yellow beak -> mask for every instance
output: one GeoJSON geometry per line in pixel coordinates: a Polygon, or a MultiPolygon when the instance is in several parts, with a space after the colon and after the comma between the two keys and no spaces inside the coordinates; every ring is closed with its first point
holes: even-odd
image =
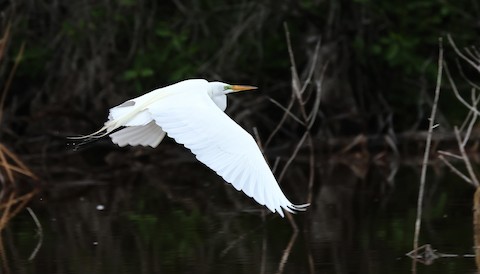
{"type": "Polygon", "coordinates": [[[231,85],[231,90],[233,90],[235,92],[251,90],[257,89],[258,88],[254,86],[238,85],[231,85]]]}

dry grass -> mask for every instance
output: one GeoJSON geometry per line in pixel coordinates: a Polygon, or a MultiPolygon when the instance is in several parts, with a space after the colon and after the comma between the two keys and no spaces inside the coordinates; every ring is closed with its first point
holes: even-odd
{"type": "MultiPolygon", "coordinates": [[[[25,176],[30,179],[38,180],[37,176],[20,160],[20,158],[5,145],[0,141],[0,182],[2,186],[0,193],[0,231],[2,230],[11,218],[17,214],[34,195],[37,191],[31,191],[26,194],[20,194],[17,179],[18,176],[25,176]]],[[[0,125],[2,125],[2,121],[6,97],[15,72],[21,60],[24,49],[24,45],[22,45],[19,52],[16,57],[13,65],[7,77],[0,100],[0,125]]],[[[6,28],[3,36],[0,40],[0,61],[4,61],[10,38],[10,23],[6,28]]]]}
{"type": "MultiPolygon", "coordinates": [[[[38,192],[38,188],[31,189],[26,192],[22,192],[22,190],[18,183],[22,178],[26,178],[31,181],[38,181],[37,177],[20,159],[16,154],[0,141],[0,182],[1,186],[0,193],[0,256],[3,271],[8,272],[8,263],[6,253],[3,245],[2,232],[12,218],[17,215],[38,192]]],[[[19,52],[16,57],[13,65],[8,74],[7,79],[2,89],[3,92],[0,98],[0,126],[3,118],[5,102],[9,88],[16,70],[22,57],[24,49],[24,45],[22,45],[19,52]]],[[[10,24],[5,29],[3,37],[0,40],[0,61],[4,60],[10,37],[10,24]]]]}
{"type": "Polygon", "coordinates": [[[8,221],[12,219],[19,211],[23,209],[30,199],[37,193],[36,189],[30,191],[25,194],[20,194],[20,191],[16,183],[16,179],[20,174],[34,180],[39,180],[18,157],[2,144],[0,144],[0,181],[2,185],[2,189],[0,191],[0,232],[7,225],[8,221]]]}

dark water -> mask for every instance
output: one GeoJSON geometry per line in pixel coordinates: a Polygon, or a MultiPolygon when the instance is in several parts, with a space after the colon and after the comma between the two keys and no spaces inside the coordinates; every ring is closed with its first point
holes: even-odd
{"type": "MultiPolygon", "coordinates": [[[[360,162],[317,163],[312,205],[307,212],[293,215],[299,230],[296,234],[289,221],[266,211],[225,183],[210,171],[187,156],[186,160],[179,158],[166,165],[140,164],[132,169],[111,164],[93,176],[79,174],[54,185],[30,204],[42,227],[41,245],[33,258],[29,259],[40,241],[34,221],[26,210],[19,214],[3,233],[4,253],[7,259],[1,273],[233,273],[370,273],[411,273],[412,260],[405,256],[412,248],[420,168],[416,164],[384,162],[360,162]]],[[[432,166],[428,174],[424,217],[420,244],[430,243],[438,252],[458,255],[473,254],[472,216],[471,205],[473,189],[444,168],[432,166]]],[[[429,265],[418,264],[416,273],[475,273],[475,262],[474,258],[440,258],[429,265]]],[[[308,194],[304,164],[300,162],[292,166],[282,186],[292,201],[301,203],[306,201],[308,194]]]]}

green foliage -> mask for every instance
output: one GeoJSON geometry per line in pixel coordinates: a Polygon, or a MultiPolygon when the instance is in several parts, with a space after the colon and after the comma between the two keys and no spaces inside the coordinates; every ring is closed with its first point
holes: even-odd
{"type": "Polygon", "coordinates": [[[128,68],[123,74],[123,80],[134,82],[137,92],[145,91],[145,82],[150,87],[158,85],[159,80],[167,83],[179,81],[183,79],[188,78],[195,74],[196,69],[195,56],[197,49],[195,45],[191,45],[188,38],[189,34],[187,30],[176,32],[170,28],[166,22],[158,22],[154,30],[155,35],[152,35],[146,44],[144,50],[140,50],[135,56],[132,68],[128,68]]]}
{"type": "MultiPolygon", "coordinates": [[[[391,68],[399,68],[408,75],[417,75],[422,73],[423,63],[429,58],[436,57],[436,53],[438,48],[438,38],[444,36],[445,33],[454,33],[469,31],[472,39],[473,37],[473,29],[459,22],[455,24],[451,24],[467,7],[467,1],[452,3],[441,1],[414,1],[406,3],[402,1],[381,1],[383,2],[363,0],[361,3],[362,8],[366,8],[370,13],[372,27],[376,33],[367,49],[373,55],[387,63],[391,68]]],[[[365,50],[358,47],[357,43],[357,49],[365,50]]],[[[436,71],[432,68],[431,72],[436,71]]]]}
{"type": "Polygon", "coordinates": [[[136,1],[134,0],[120,0],[119,3],[122,6],[129,7],[134,6],[136,1]]]}
{"type": "Polygon", "coordinates": [[[197,57],[200,45],[193,43],[190,38],[191,32],[186,28],[172,28],[172,18],[168,16],[162,16],[155,23],[142,48],[136,52],[132,63],[126,68],[122,74],[122,81],[135,85],[135,90],[139,93],[152,88],[158,87],[160,83],[171,83],[195,76],[201,61],[197,57]]]}
{"type": "MultiPolygon", "coordinates": [[[[439,44],[439,38],[451,33],[459,43],[464,44],[474,43],[476,38],[474,16],[469,16],[471,5],[471,1],[457,1],[453,2],[428,0],[422,1],[384,1],[363,0],[357,1],[358,9],[364,11],[361,23],[365,23],[357,28],[352,42],[356,59],[364,70],[364,77],[368,77],[372,89],[380,90],[381,94],[386,98],[386,102],[394,109],[397,131],[410,127],[421,114],[411,112],[412,108],[419,108],[418,104],[425,100],[421,91],[433,92],[435,84],[437,71],[437,60],[439,44]]],[[[452,115],[459,108],[447,108],[439,110],[452,115]]],[[[453,54],[448,52],[449,46],[445,43],[447,63],[453,54]]],[[[444,96],[440,96],[442,101],[444,96]]]]}
{"type": "MultiPolygon", "coordinates": [[[[437,47],[438,38],[449,32],[471,42],[475,42],[475,23],[476,18],[474,9],[478,7],[468,0],[455,1],[419,0],[406,2],[398,0],[392,1],[356,0],[351,3],[345,3],[322,1],[303,0],[298,3],[309,15],[314,14],[323,25],[329,24],[328,20],[339,20],[331,25],[340,24],[347,27],[343,30],[354,36],[354,48],[360,50],[363,54],[370,53],[377,55],[393,66],[406,66],[413,71],[418,67],[411,61],[419,58],[412,57],[423,53],[434,52],[437,47]],[[328,19],[327,12],[332,9],[337,10],[336,17],[328,19]]],[[[429,57],[424,55],[420,59],[429,57]]]]}

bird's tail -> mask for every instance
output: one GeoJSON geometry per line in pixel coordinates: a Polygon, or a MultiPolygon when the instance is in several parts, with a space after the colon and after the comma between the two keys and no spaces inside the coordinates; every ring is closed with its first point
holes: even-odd
{"type": "Polygon", "coordinates": [[[118,121],[112,120],[111,120],[106,122],[104,126],[98,130],[92,133],[87,135],[75,136],[71,136],[67,137],[68,139],[75,140],[89,141],[94,139],[98,139],[108,135],[116,129],[120,127],[117,122],[118,121]]]}
{"type": "Polygon", "coordinates": [[[68,137],[66,138],[73,140],[79,140],[83,143],[85,143],[101,138],[110,134],[120,127],[125,126],[146,125],[152,120],[149,116],[145,116],[144,110],[150,103],[155,102],[170,94],[165,92],[157,93],[151,94],[147,94],[132,100],[130,100],[120,105],[110,109],[109,118],[102,128],[92,133],[87,135],[68,137]]]}

